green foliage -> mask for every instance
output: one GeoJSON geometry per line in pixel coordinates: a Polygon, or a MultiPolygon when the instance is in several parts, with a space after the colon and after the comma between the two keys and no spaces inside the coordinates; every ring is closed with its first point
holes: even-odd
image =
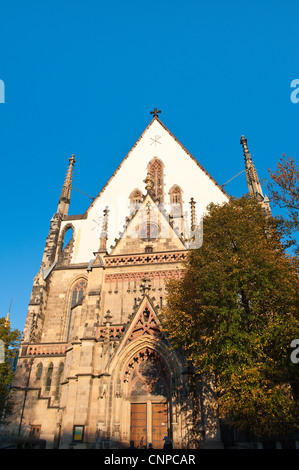
{"type": "Polygon", "coordinates": [[[182,349],[199,373],[210,374],[215,378],[219,402],[220,418],[256,437],[264,435],[270,436],[295,430],[298,422],[298,405],[292,392],[292,386],[298,386],[298,371],[290,359],[290,342],[299,335],[298,307],[298,258],[285,255],[281,244],[279,226],[274,218],[265,216],[260,206],[254,199],[245,196],[223,205],[210,205],[208,214],[204,219],[204,234],[202,247],[191,251],[183,280],[170,280],[168,287],[168,304],[164,312],[164,326],[175,347],[182,349]]]}
{"type": "Polygon", "coordinates": [[[268,170],[271,178],[270,182],[266,181],[267,189],[271,202],[284,211],[284,216],[281,218],[284,223],[285,231],[285,241],[288,246],[294,246],[298,255],[299,251],[299,241],[298,237],[299,227],[299,168],[292,157],[287,157],[283,154],[279,162],[275,171],[268,170]]]}
{"type": "Polygon", "coordinates": [[[7,324],[5,318],[0,318],[0,340],[4,341],[5,355],[5,362],[0,364],[0,420],[3,420],[3,412],[5,409],[5,416],[8,417],[11,408],[11,404],[8,399],[9,395],[10,387],[13,377],[13,364],[16,357],[17,353],[20,343],[21,338],[21,334],[19,330],[12,330],[9,324],[7,324]]]}

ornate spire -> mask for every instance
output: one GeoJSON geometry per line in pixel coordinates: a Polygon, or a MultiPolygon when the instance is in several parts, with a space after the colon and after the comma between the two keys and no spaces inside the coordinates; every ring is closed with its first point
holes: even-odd
{"type": "Polygon", "coordinates": [[[242,144],[245,163],[246,175],[248,188],[249,190],[249,194],[254,197],[259,202],[260,202],[263,208],[267,214],[271,214],[271,211],[268,198],[264,197],[260,181],[259,179],[250,154],[247,145],[247,139],[242,134],[240,141],[241,146],[242,144]]]}
{"type": "Polygon", "coordinates": [[[249,189],[249,194],[255,197],[259,201],[263,201],[264,198],[260,182],[255,168],[250,154],[247,145],[247,139],[242,134],[240,141],[241,146],[242,144],[245,163],[246,173],[248,189],[249,189]]]}
{"type": "Polygon", "coordinates": [[[69,159],[69,164],[61,194],[59,201],[57,212],[61,214],[62,215],[67,215],[70,202],[72,183],[73,172],[73,168],[75,161],[75,157],[73,154],[69,159]]]}

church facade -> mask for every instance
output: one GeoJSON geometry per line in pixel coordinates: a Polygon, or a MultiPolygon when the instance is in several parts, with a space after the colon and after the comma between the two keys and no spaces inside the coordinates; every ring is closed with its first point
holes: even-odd
{"type": "MultiPolygon", "coordinates": [[[[164,435],[173,441],[174,448],[221,447],[220,427],[217,418],[217,404],[211,383],[196,380],[184,358],[170,346],[162,326],[162,311],[165,304],[167,279],[181,277],[188,252],[202,244],[202,216],[209,202],[224,203],[230,199],[225,191],[204,169],[160,120],[156,109],[151,121],[117,169],[83,215],[69,215],[75,156],[71,156],[56,214],[52,218],[40,268],[34,280],[12,391],[15,403],[13,427],[18,435],[46,439],[48,448],[127,448],[132,440],[138,449],[152,442],[154,448],[162,448],[164,435]]],[[[243,135],[241,141],[243,146],[249,186],[257,183],[257,175],[249,172],[251,160],[243,135]]]]}

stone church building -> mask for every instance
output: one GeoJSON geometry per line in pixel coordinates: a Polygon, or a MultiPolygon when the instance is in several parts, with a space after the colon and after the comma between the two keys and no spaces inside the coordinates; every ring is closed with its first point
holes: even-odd
{"type": "MultiPolygon", "coordinates": [[[[15,403],[14,432],[22,436],[45,439],[49,448],[128,448],[131,440],[139,448],[151,442],[156,449],[163,447],[164,435],[172,439],[174,448],[221,447],[220,427],[217,418],[217,407],[212,384],[196,381],[189,366],[181,355],[172,349],[163,331],[161,315],[166,295],[165,280],[181,276],[188,252],[202,244],[202,216],[209,202],[224,203],[230,199],[226,192],[162,123],[155,108],[151,121],[114,173],[83,215],[69,215],[75,157],[71,156],[56,213],[51,220],[40,269],[35,277],[12,390],[15,403]]],[[[246,139],[242,135],[241,142],[244,152],[249,190],[267,207],[247,146],[246,139]]]]}

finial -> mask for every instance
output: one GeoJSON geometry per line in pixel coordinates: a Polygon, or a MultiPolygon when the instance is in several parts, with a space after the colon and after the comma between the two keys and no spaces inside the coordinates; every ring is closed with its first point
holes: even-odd
{"type": "Polygon", "coordinates": [[[247,144],[247,137],[246,139],[244,135],[242,135],[240,140],[240,144],[248,145],[247,144]]]}
{"type": "Polygon", "coordinates": [[[5,327],[10,327],[10,314],[8,311],[4,324],[5,327]]]}
{"type": "Polygon", "coordinates": [[[158,117],[158,113],[161,113],[161,110],[157,110],[157,108],[154,108],[154,111],[150,111],[150,114],[153,114],[153,117],[158,117]]]}
{"type": "Polygon", "coordinates": [[[106,251],[106,247],[108,236],[108,219],[109,209],[107,205],[104,210],[103,222],[102,229],[100,237],[100,251],[106,251]]]}
{"type": "Polygon", "coordinates": [[[144,297],[151,289],[150,279],[149,279],[147,275],[146,274],[142,280],[142,284],[140,284],[140,291],[142,296],[144,297]]]}
{"type": "Polygon", "coordinates": [[[148,172],[146,179],[144,181],[146,184],[145,188],[147,191],[147,193],[149,193],[153,190],[154,186],[154,182],[150,174],[148,172]]]}
{"type": "Polygon", "coordinates": [[[105,323],[104,321],[105,326],[110,326],[112,317],[110,310],[107,310],[106,314],[104,318],[105,318],[105,323]]]}
{"type": "Polygon", "coordinates": [[[244,137],[244,135],[242,135],[240,141],[241,146],[242,144],[244,156],[245,158],[245,162],[246,160],[247,159],[251,157],[251,155],[249,153],[249,151],[247,145],[247,138],[244,137]]]}
{"type": "Polygon", "coordinates": [[[11,301],[8,313],[7,314],[4,324],[5,327],[10,327],[10,312],[13,298],[12,300],[11,298],[11,301]]]}

